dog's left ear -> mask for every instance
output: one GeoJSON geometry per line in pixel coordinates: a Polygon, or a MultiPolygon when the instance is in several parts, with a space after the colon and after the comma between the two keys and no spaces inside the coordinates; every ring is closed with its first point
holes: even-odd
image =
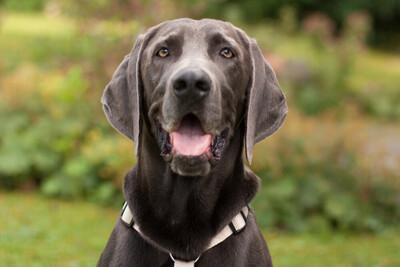
{"type": "Polygon", "coordinates": [[[144,45],[144,35],[140,35],[137,40],[130,54],[125,57],[113,75],[111,80],[104,90],[101,102],[103,105],[103,109],[109,122],[116,130],[135,142],[135,155],[138,156],[139,146],[140,118],[142,86],[139,68],[142,52],[144,45]]]}
{"type": "Polygon", "coordinates": [[[248,161],[251,165],[252,159],[252,154],[254,145],[259,142],[268,137],[278,130],[283,123],[285,119],[288,108],[286,102],[285,97],[280,87],[275,74],[271,66],[264,58],[257,43],[254,39],[250,39],[250,49],[252,64],[252,73],[251,82],[247,96],[246,125],[245,143],[246,155],[248,161]]]}

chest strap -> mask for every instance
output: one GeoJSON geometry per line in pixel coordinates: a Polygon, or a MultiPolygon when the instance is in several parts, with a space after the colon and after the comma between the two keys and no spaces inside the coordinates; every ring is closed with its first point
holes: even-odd
{"type": "MultiPolygon", "coordinates": [[[[245,227],[247,223],[247,219],[250,209],[251,209],[249,205],[246,205],[231,221],[231,222],[222,229],[217,235],[213,237],[205,251],[208,250],[221,243],[233,234],[237,234],[241,232],[245,227]]],[[[120,217],[123,222],[127,227],[131,227],[137,231],[145,240],[152,241],[142,233],[139,227],[139,225],[134,223],[133,216],[131,211],[127,203],[125,201],[120,217]]],[[[171,258],[175,264],[174,266],[185,266],[182,264],[191,264],[187,266],[194,266],[194,263],[198,260],[200,256],[194,261],[188,262],[183,262],[175,259],[169,251],[164,249],[168,253],[169,253],[171,258]]],[[[153,240],[152,243],[156,243],[153,240]]]]}

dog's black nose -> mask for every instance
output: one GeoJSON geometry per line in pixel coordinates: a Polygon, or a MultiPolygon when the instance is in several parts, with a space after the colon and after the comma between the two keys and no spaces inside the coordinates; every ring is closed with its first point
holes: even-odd
{"type": "Polygon", "coordinates": [[[211,80],[208,74],[204,71],[200,69],[196,68],[189,69],[185,69],[178,72],[175,76],[172,81],[173,91],[176,96],[181,100],[186,101],[196,101],[200,100],[209,94],[211,87],[211,80]]]}

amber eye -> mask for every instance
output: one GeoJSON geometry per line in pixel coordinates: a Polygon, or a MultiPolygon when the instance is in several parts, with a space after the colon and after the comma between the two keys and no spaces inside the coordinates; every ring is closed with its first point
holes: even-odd
{"type": "Polygon", "coordinates": [[[234,53],[229,48],[225,48],[221,50],[220,55],[228,59],[230,59],[234,57],[234,53]]]}
{"type": "Polygon", "coordinates": [[[158,56],[164,58],[168,56],[169,56],[170,53],[168,49],[166,48],[162,48],[158,50],[156,54],[158,56]]]}

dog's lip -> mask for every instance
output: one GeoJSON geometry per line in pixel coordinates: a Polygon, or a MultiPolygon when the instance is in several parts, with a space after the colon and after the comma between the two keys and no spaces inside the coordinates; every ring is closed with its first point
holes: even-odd
{"type": "MultiPolygon", "coordinates": [[[[174,124],[173,130],[168,131],[164,129],[163,124],[157,123],[158,127],[158,138],[161,148],[161,156],[167,161],[171,161],[175,157],[185,157],[194,159],[198,158],[199,160],[201,159],[208,158],[211,163],[216,163],[220,158],[225,145],[225,130],[220,133],[219,134],[219,130],[215,136],[203,130],[205,138],[210,138],[210,141],[206,149],[200,153],[195,153],[194,155],[182,153],[174,148],[173,143],[174,141],[172,140],[177,131],[179,131],[179,127],[181,123],[185,116],[196,116],[192,114],[188,114],[182,117],[179,123],[174,124]]],[[[201,123],[202,130],[204,128],[201,123]]]]}

